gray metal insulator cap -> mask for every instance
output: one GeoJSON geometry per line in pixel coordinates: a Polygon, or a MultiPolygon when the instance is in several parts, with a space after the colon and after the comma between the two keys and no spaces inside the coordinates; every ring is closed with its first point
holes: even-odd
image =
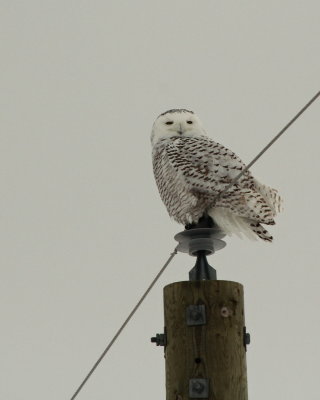
{"type": "Polygon", "coordinates": [[[175,240],[179,242],[177,250],[184,253],[187,253],[192,256],[197,256],[197,251],[205,251],[207,256],[225,247],[226,243],[221,239],[226,235],[215,227],[212,228],[198,228],[186,230],[177,234],[174,236],[175,240]]]}

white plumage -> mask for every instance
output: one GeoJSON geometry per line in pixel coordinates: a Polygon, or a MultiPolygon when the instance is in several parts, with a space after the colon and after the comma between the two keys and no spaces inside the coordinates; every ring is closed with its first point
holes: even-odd
{"type": "Polygon", "coordinates": [[[153,166],[156,182],[162,199],[169,213],[176,221],[185,225],[197,223],[202,216],[210,216],[225,234],[243,234],[252,239],[259,237],[266,241],[272,241],[272,237],[261,224],[274,225],[274,217],[280,208],[281,200],[276,190],[261,184],[247,171],[227,192],[217,199],[217,197],[246,165],[231,151],[220,144],[215,142],[207,136],[198,117],[192,111],[178,109],[168,111],[160,115],[154,123],[151,136],[153,151],[153,166]]]}

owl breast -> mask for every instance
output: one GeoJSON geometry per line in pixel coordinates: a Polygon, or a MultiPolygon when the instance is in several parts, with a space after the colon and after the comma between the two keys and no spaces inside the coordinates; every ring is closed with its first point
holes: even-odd
{"type": "Polygon", "coordinates": [[[198,222],[199,218],[203,215],[208,205],[205,196],[201,197],[192,193],[191,189],[173,167],[169,160],[165,144],[163,144],[155,147],[153,151],[153,170],[160,196],[168,211],[169,215],[179,223],[186,225],[186,224],[198,222]]]}

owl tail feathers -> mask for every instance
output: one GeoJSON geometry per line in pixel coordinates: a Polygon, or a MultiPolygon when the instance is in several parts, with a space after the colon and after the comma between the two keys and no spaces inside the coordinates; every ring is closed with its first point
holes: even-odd
{"type": "Polygon", "coordinates": [[[269,233],[260,223],[250,220],[250,219],[238,216],[232,213],[228,209],[221,207],[216,207],[208,211],[208,214],[212,217],[214,221],[220,228],[224,233],[230,236],[234,234],[241,238],[244,236],[251,240],[257,240],[258,237],[267,242],[272,242],[273,238],[269,233]]]}
{"type": "Polygon", "coordinates": [[[270,207],[272,211],[274,216],[281,211],[282,211],[283,207],[283,201],[279,194],[277,190],[270,187],[266,185],[262,184],[255,179],[254,178],[255,187],[258,192],[259,192],[266,202],[269,207],[270,207]]]}
{"type": "Polygon", "coordinates": [[[263,240],[268,242],[272,242],[273,241],[273,237],[270,234],[260,223],[252,222],[251,224],[250,222],[250,227],[254,233],[256,233],[257,236],[263,240]]]}

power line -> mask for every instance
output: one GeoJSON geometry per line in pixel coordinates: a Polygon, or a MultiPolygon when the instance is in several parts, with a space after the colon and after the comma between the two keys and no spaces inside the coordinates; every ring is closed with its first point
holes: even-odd
{"type": "Polygon", "coordinates": [[[101,355],[93,366],[80,385],[73,395],[70,400],[74,400],[95,370],[103,359],[114,343],[128,323],[135,313],[155,284],[170,263],[175,255],[177,254],[177,247],[176,247],[166,262],[155,277],[136,305],[135,306],[124,322],[118,330],[101,355]]]}
{"type": "Polygon", "coordinates": [[[217,200],[234,185],[245,172],[249,170],[254,163],[275,143],[275,141],[279,139],[282,135],[306,110],[320,95],[320,91],[316,93],[316,94],[284,127],[281,130],[260,152],[238,175],[228,184],[224,190],[220,192],[216,199],[217,200]]]}

